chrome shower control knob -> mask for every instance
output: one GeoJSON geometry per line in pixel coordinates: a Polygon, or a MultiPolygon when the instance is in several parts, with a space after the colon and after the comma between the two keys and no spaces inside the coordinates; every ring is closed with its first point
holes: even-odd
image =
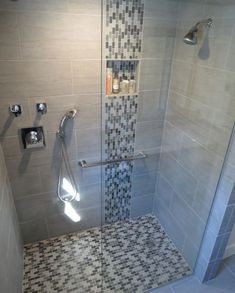
{"type": "Polygon", "coordinates": [[[38,103],[36,104],[37,112],[42,114],[43,115],[47,113],[47,107],[46,103],[38,103]]]}
{"type": "Polygon", "coordinates": [[[26,139],[27,143],[33,145],[31,144],[35,144],[38,143],[40,139],[39,140],[38,132],[36,131],[31,131],[26,135],[26,139]]]}
{"type": "Polygon", "coordinates": [[[22,113],[21,106],[22,105],[16,104],[15,105],[11,105],[9,108],[10,112],[14,114],[16,117],[22,113]]]}

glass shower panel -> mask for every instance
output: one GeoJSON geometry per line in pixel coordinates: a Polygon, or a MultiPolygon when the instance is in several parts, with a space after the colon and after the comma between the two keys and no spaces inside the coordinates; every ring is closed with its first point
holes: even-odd
{"type": "Polygon", "coordinates": [[[167,107],[163,132],[159,174],[157,183],[155,209],[157,217],[193,270],[196,261],[205,228],[224,160],[235,117],[234,106],[234,91],[230,86],[235,78],[232,63],[232,48],[233,41],[232,36],[235,19],[227,12],[235,6],[229,1],[206,1],[180,1],[179,6],[175,45],[167,107]],[[193,47],[182,41],[187,32],[197,23],[209,18],[213,19],[211,26],[200,24],[196,34],[197,42],[193,47]]]}
{"type": "Polygon", "coordinates": [[[234,121],[234,102],[232,85],[235,77],[232,66],[234,17],[229,14],[229,9],[234,8],[230,1],[173,1],[134,0],[128,1],[105,0],[103,4],[103,61],[102,76],[104,87],[102,98],[102,161],[109,161],[102,169],[102,264],[103,292],[135,290],[142,292],[180,278],[193,272],[223,164],[228,143],[234,121]],[[194,39],[194,45],[190,45],[182,40],[189,31],[194,39]],[[130,85],[131,80],[135,81],[135,92],[126,92],[126,85],[130,85]],[[144,154],[144,158],[139,158],[139,153],[144,154]]]}

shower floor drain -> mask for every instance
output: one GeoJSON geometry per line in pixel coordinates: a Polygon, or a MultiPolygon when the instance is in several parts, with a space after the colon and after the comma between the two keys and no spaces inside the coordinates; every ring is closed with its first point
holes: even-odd
{"type": "Polygon", "coordinates": [[[171,242],[161,226],[154,217],[148,215],[136,219],[105,226],[101,229],[97,228],[88,230],[84,232],[70,234],[50,239],[27,245],[24,248],[24,281],[23,286],[24,293],[29,293],[37,292],[44,293],[61,292],[86,293],[90,292],[94,293],[105,292],[128,292],[132,293],[141,292],[151,289],[186,276],[191,273],[187,264],[182,256],[171,242]]]}

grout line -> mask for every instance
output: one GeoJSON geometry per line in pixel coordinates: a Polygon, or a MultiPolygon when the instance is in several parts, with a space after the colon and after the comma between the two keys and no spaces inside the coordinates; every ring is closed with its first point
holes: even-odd
{"type": "Polygon", "coordinates": [[[37,14],[35,13],[42,14],[52,14],[57,15],[74,16],[89,16],[96,17],[100,17],[102,16],[101,12],[100,14],[94,14],[80,13],[76,13],[68,11],[66,12],[67,13],[58,11],[50,10],[43,10],[37,9],[39,10],[33,9],[0,9],[0,12],[20,13],[32,13],[37,14]]]}
{"type": "Polygon", "coordinates": [[[234,21],[233,27],[230,38],[228,47],[227,51],[228,49],[227,53],[224,63],[224,67],[225,69],[228,65],[228,61],[230,53],[231,53],[232,45],[235,33],[235,23],[234,21]]]}
{"type": "Polygon", "coordinates": [[[180,59],[175,58],[173,61],[175,62],[184,63],[195,67],[196,65],[199,69],[200,67],[203,68],[208,69],[221,72],[225,73],[234,74],[235,74],[235,70],[223,69],[224,68],[215,67],[207,65],[204,65],[200,63],[201,64],[196,63],[195,65],[195,61],[187,61],[180,59]]]}

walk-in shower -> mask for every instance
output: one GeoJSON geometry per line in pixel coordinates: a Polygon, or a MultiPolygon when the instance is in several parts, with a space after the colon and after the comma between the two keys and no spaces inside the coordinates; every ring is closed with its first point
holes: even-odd
{"type": "Polygon", "coordinates": [[[235,118],[235,4],[230,0],[63,0],[19,1],[0,0],[0,232],[0,292],[21,293],[22,259],[24,263],[23,293],[41,292],[104,293],[143,293],[194,273],[202,280],[213,278],[232,227],[235,199],[229,199],[235,180],[234,152],[225,158],[235,118]],[[21,248],[20,234],[24,243],[24,255],[21,248]],[[11,193],[13,197],[18,219],[17,223],[11,193]]]}

